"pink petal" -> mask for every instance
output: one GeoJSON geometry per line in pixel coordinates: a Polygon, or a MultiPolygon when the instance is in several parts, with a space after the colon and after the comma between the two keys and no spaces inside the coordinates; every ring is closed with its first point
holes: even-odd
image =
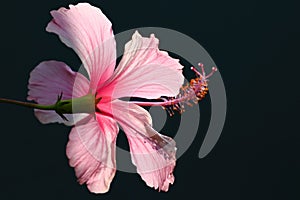
{"type": "Polygon", "coordinates": [[[176,162],[175,156],[176,152],[175,141],[169,137],[160,134],[152,128],[152,123],[150,114],[145,110],[137,105],[131,104],[118,100],[113,100],[112,105],[111,112],[102,106],[102,113],[111,113],[111,114],[124,130],[128,139],[130,147],[131,156],[133,163],[137,167],[137,171],[148,186],[164,191],[168,191],[169,187],[169,184],[173,184],[174,180],[173,172],[176,162]]]}
{"type": "Polygon", "coordinates": [[[101,116],[97,114],[97,119],[99,123],[91,115],[87,121],[75,126],[71,131],[69,137],[69,141],[67,145],[67,155],[70,160],[69,162],[71,166],[75,168],[76,175],[80,184],[86,183],[89,190],[94,193],[104,193],[108,191],[112,180],[116,171],[116,162],[115,158],[116,144],[116,138],[118,131],[118,126],[114,120],[105,116],[101,116]]]}
{"type": "Polygon", "coordinates": [[[178,94],[179,90],[183,83],[184,79],[182,72],[183,67],[177,60],[170,57],[167,52],[158,50],[159,40],[152,35],[148,38],[143,37],[136,31],[131,40],[125,46],[125,51],[122,59],[114,74],[112,79],[108,85],[98,90],[98,93],[104,95],[113,96],[113,98],[127,97],[132,96],[152,99],[162,96],[174,96],[178,94]]]}
{"type": "Polygon", "coordinates": [[[34,109],[34,113],[36,117],[42,124],[55,123],[59,123],[67,125],[67,126],[71,126],[75,124],[81,120],[87,117],[89,114],[84,113],[76,114],[64,114],[68,121],[65,120],[60,117],[55,111],[50,111],[34,109]]]}
{"type": "MultiPolygon", "coordinates": [[[[53,104],[57,101],[58,95],[63,94],[63,99],[70,99],[76,97],[80,97],[85,95],[88,93],[89,85],[88,81],[82,74],[74,72],[68,67],[65,63],[56,61],[46,61],[41,63],[31,72],[29,81],[28,90],[29,88],[27,100],[32,100],[40,104],[48,105],[53,104]]],[[[64,121],[55,111],[51,111],[39,110],[35,109],[35,114],[38,119],[43,123],[49,123],[54,122],[65,123],[66,125],[70,125],[74,124],[74,121],[77,121],[87,116],[87,114],[83,114],[65,115],[70,121],[64,121]]]]}
{"type": "Polygon", "coordinates": [[[91,83],[91,88],[94,89],[108,79],[112,74],[115,66],[116,54],[116,46],[111,23],[102,12],[99,8],[94,7],[87,3],[80,3],[74,6],[70,4],[70,9],[62,8],[55,11],[51,11],[51,15],[53,16],[53,20],[48,25],[46,29],[48,32],[52,32],[58,34],[61,40],[69,47],[73,48],[80,58],[84,65],[89,75],[91,83]]]}

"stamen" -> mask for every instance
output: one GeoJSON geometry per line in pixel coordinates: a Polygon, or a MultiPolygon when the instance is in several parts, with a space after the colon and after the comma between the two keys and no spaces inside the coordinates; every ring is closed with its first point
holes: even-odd
{"type": "Polygon", "coordinates": [[[194,104],[196,104],[205,97],[208,92],[208,87],[207,78],[212,77],[213,73],[217,71],[217,67],[213,67],[211,73],[210,73],[206,76],[204,69],[204,65],[201,63],[197,64],[201,69],[202,73],[199,72],[195,67],[191,67],[191,68],[195,73],[197,77],[195,79],[191,79],[189,83],[184,86],[182,86],[180,92],[176,97],[176,98],[172,97],[167,100],[166,102],[164,97],[164,100],[165,104],[168,102],[169,104],[165,105],[163,105],[162,105],[164,109],[168,111],[168,112],[172,117],[174,115],[174,111],[178,111],[180,113],[184,112],[184,104],[191,106],[194,104]]]}
{"type": "Polygon", "coordinates": [[[196,78],[190,80],[190,82],[185,85],[181,87],[179,94],[175,97],[163,97],[159,98],[160,102],[138,102],[134,101],[129,103],[134,103],[138,105],[145,106],[161,106],[168,112],[170,116],[172,116],[176,113],[173,111],[178,111],[180,114],[184,112],[184,104],[191,106],[194,104],[196,104],[205,97],[208,92],[208,78],[212,76],[217,70],[217,68],[216,67],[212,67],[212,71],[207,75],[206,75],[204,70],[204,66],[201,62],[197,65],[201,68],[202,73],[199,72],[195,67],[191,67],[191,70],[195,72],[196,76],[196,78]]]}

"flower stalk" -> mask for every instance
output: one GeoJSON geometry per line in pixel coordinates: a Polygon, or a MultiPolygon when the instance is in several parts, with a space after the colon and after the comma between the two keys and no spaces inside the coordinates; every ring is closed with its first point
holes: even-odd
{"type": "Polygon", "coordinates": [[[2,98],[0,98],[0,103],[5,103],[17,105],[25,107],[37,109],[44,110],[55,110],[55,106],[56,106],[55,104],[51,105],[43,105],[34,103],[26,102],[19,101],[10,99],[2,98]]]}
{"type": "Polygon", "coordinates": [[[31,108],[42,110],[52,110],[54,111],[61,117],[65,120],[68,121],[68,120],[63,114],[87,113],[91,113],[95,112],[95,109],[97,104],[102,99],[100,98],[95,99],[95,95],[89,94],[78,98],[74,98],[65,100],[61,100],[63,95],[62,92],[58,97],[56,103],[54,104],[49,105],[45,105],[27,102],[25,102],[14,100],[4,98],[0,98],[0,103],[7,103],[21,106],[31,108]]]}

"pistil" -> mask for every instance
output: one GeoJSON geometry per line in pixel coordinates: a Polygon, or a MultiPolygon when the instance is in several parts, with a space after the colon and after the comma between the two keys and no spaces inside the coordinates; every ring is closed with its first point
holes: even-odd
{"type": "Polygon", "coordinates": [[[157,102],[148,102],[130,101],[130,103],[133,103],[142,106],[161,106],[166,110],[167,110],[170,115],[170,116],[174,115],[174,111],[178,111],[180,113],[184,112],[184,106],[185,104],[191,106],[194,104],[192,103],[196,104],[205,97],[208,92],[208,78],[212,76],[217,70],[217,68],[212,66],[212,70],[207,76],[204,70],[204,66],[201,62],[197,65],[201,68],[201,74],[195,67],[191,67],[191,70],[195,71],[196,77],[195,79],[191,79],[189,83],[184,86],[182,86],[178,95],[174,97],[163,97],[159,98],[157,102]]]}

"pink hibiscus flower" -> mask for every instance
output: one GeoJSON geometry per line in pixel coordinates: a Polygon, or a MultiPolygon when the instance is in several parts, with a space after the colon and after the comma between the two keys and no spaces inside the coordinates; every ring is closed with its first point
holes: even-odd
{"type": "Polygon", "coordinates": [[[116,56],[116,45],[110,21],[106,17],[101,10],[86,3],[81,3],[75,6],[70,5],[70,9],[62,8],[51,12],[53,19],[48,25],[46,30],[57,34],[63,43],[70,47],[78,54],[87,72],[89,79],[78,72],[74,72],[66,64],[56,61],[47,61],[40,63],[30,74],[28,100],[32,100],[40,104],[53,104],[57,101],[62,106],[72,104],[72,112],[66,107],[65,112],[59,113],[49,110],[35,110],[36,117],[43,123],[59,122],[68,125],[74,125],[70,133],[66,151],[71,166],[75,168],[75,172],[80,184],[86,183],[89,190],[94,193],[104,193],[108,191],[116,170],[116,139],[119,129],[118,124],[123,129],[129,142],[132,161],[141,177],[148,186],[164,191],[168,191],[169,187],[174,181],[173,171],[175,166],[175,155],[176,149],[174,140],[155,131],[152,127],[151,117],[147,111],[134,103],[120,100],[123,97],[138,97],[150,99],[154,99],[164,96],[176,96],[183,82],[182,67],[177,60],[173,59],[165,52],[158,49],[158,39],[152,35],[148,38],[142,36],[137,32],[132,36],[132,40],[126,44],[124,54],[119,64],[115,70],[116,56]],[[62,95],[57,99],[58,94],[62,95]]]}

